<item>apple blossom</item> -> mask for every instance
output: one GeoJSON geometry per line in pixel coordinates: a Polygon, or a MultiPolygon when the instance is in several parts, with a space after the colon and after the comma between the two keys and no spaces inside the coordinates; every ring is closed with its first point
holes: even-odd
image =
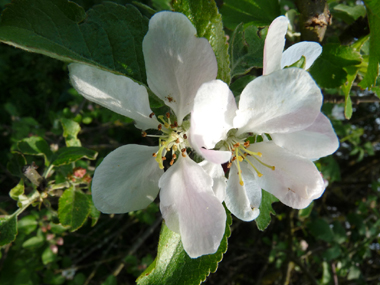
{"type": "Polygon", "coordinates": [[[149,88],[172,109],[175,116],[169,113],[156,117],[150,110],[147,89],[126,77],[114,74],[89,66],[76,63],[69,65],[71,83],[84,97],[113,111],[133,119],[137,128],[143,129],[143,136],[159,137],[159,147],[132,145],[122,146],[107,155],[95,172],[92,187],[93,198],[96,208],[105,213],[123,213],[144,208],[156,198],[160,189],[160,209],[167,225],[173,231],[179,233],[185,250],[192,258],[216,252],[224,233],[225,227],[226,215],[222,202],[224,198],[222,180],[219,173],[203,164],[199,165],[188,157],[187,150],[189,143],[187,138],[189,122],[183,119],[190,113],[197,90],[203,83],[215,79],[217,74],[217,63],[213,50],[206,39],[196,37],[196,30],[184,14],[170,12],[159,12],[150,19],[148,32],[143,41],[143,51],[149,88]],[[162,135],[147,135],[147,129],[158,129],[162,135]],[[169,168],[164,172],[164,162],[167,154],[171,159],[169,168]]]}
{"type": "Polygon", "coordinates": [[[218,80],[204,83],[197,92],[191,117],[190,139],[194,148],[210,163],[219,164],[227,162],[230,172],[227,185],[225,202],[230,211],[239,218],[246,221],[254,220],[259,214],[259,206],[261,202],[262,189],[271,193],[288,206],[299,209],[308,206],[311,201],[319,197],[325,189],[323,180],[318,170],[310,159],[297,154],[301,152],[317,158],[334,152],[338,146],[337,138],[328,119],[320,114],[322,99],[321,91],[308,73],[302,69],[295,68],[281,69],[268,75],[258,77],[247,85],[240,96],[239,109],[237,107],[232,93],[226,84],[218,80]],[[304,132],[298,137],[299,141],[294,142],[298,148],[293,153],[291,147],[284,147],[272,138],[276,136],[281,137],[294,133],[298,134],[304,132]],[[315,130],[313,123],[317,120],[322,121],[315,130]],[[255,143],[249,143],[248,137],[255,137],[255,143]],[[316,148],[310,151],[310,147],[316,148]]]}

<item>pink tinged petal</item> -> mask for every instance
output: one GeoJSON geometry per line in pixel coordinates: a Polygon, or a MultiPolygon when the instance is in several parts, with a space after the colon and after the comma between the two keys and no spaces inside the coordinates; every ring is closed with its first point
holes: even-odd
{"type": "Polygon", "coordinates": [[[159,12],[150,19],[148,32],[143,41],[143,50],[147,75],[148,84],[152,91],[166,103],[177,115],[178,123],[181,124],[184,117],[189,114],[193,107],[193,101],[197,91],[204,82],[210,81],[215,79],[217,74],[217,64],[215,55],[208,41],[204,38],[196,38],[196,30],[187,17],[180,13],[168,12],[159,12]]]}
{"type": "Polygon", "coordinates": [[[315,165],[309,160],[293,154],[271,142],[264,142],[260,143],[256,143],[250,146],[249,150],[262,153],[262,157],[259,157],[260,161],[276,168],[274,170],[259,163],[255,158],[248,156],[248,158],[264,176],[258,178],[258,182],[262,188],[277,197],[284,204],[296,209],[301,209],[306,207],[310,204],[312,200],[319,198],[325,190],[324,182],[322,177],[315,165]]]}
{"type": "Polygon", "coordinates": [[[265,40],[264,51],[263,75],[266,75],[281,69],[281,59],[285,44],[285,36],[287,32],[289,20],[284,16],[280,16],[275,19],[268,28],[268,32],[265,40]]]}
{"type": "MultiPolygon", "coordinates": [[[[190,140],[190,144],[195,151],[208,161],[217,164],[222,164],[230,160],[231,156],[231,152],[229,151],[211,150],[203,148],[203,137],[200,135],[192,135],[190,131],[190,135],[189,138],[190,140]]],[[[192,126],[196,125],[192,123],[192,126]]]]}
{"type": "Polygon", "coordinates": [[[191,160],[188,156],[184,157],[180,156],[173,166],[168,169],[161,178],[159,182],[160,192],[160,205],[161,211],[169,229],[180,233],[182,242],[185,250],[191,258],[196,258],[202,255],[215,253],[219,246],[225,230],[226,214],[224,208],[221,203],[215,195],[212,188],[213,180],[203,169],[200,165],[191,160]]]}
{"type": "Polygon", "coordinates": [[[320,112],[320,108],[322,103],[322,96],[321,91],[307,71],[296,68],[290,68],[277,71],[269,75],[256,78],[246,86],[241,95],[237,115],[234,120],[234,127],[239,129],[238,134],[248,132],[252,132],[260,134],[265,133],[283,133],[292,132],[304,129],[312,124],[320,112]]]}
{"type": "Polygon", "coordinates": [[[339,146],[339,141],[337,136],[334,131],[330,121],[326,116],[321,113],[318,116],[311,126],[303,130],[291,133],[283,134],[271,134],[273,142],[293,153],[309,159],[315,159],[329,155],[335,152],[339,146]]]}
{"type": "Polygon", "coordinates": [[[226,139],[228,131],[233,127],[233,118],[235,117],[237,108],[235,99],[227,84],[219,80],[216,80],[202,84],[198,91],[194,101],[194,107],[191,114],[191,125],[190,134],[191,136],[198,135],[202,137],[203,142],[202,146],[209,149],[213,148],[221,140],[226,139]]]}
{"type": "Polygon", "coordinates": [[[315,42],[312,42],[304,41],[293,45],[284,51],[281,62],[281,68],[284,68],[285,66],[289,66],[296,62],[303,56],[305,56],[306,60],[306,65],[305,69],[309,69],[314,62],[319,56],[322,52],[322,48],[320,44],[315,42]]]}
{"type": "Polygon", "coordinates": [[[94,203],[97,209],[104,213],[124,213],[146,208],[155,199],[159,191],[158,184],[159,179],[163,173],[163,170],[159,169],[158,165],[154,160],[153,153],[157,151],[157,147],[152,147],[136,145],[126,145],[118,148],[106,156],[99,166],[96,168],[92,184],[92,194],[94,203]]]}
{"type": "Polygon", "coordinates": [[[136,127],[142,129],[157,128],[159,124],[155,117],[151,118],[149,116],[152,112],[149,106],[148,94],[146,88],[126,77],[98,69],[84,64],[73,63],[69,65],[69,74],[71,83],[76,90],[87,99],[111,110],[117,113],[133,119],[136,123],[136,127]]]}
{"type": "Polygon", "coordinates": [[[238,218],[244,221],[251,221],[257,218],[260,212],[259,208],[261,201],[262,195],[262,191],[260,186],[257,182],[258,178],[256,174],[252,172],[252,169],[248,168],[247,163],[240,163],[244,185],[241,187],[238,172],[238,170],[234,162],[230,169],[229,180],[228,178],[226,197],[225,202],[227,207],[231,212],[234,215],[238,218]]]}
{"type": "Polygon", "coordinates": [[[223,168],[220,164],[215,164],[205,160],[198,164],[205,170],[205,172],[213,179],[213,183],[212,187],[215,195],[219,200],[221,203],[224,201],[226,194],[227,178],[226,180],[225,174],[223,168]]]}

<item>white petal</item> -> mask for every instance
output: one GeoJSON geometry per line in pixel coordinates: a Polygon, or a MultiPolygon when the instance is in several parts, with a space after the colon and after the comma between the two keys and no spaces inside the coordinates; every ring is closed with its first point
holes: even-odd
{"type": "Polygon", "coordinates": [[[218,198],[221,203],[224,201],[226,194],[227,181],[223,168],[220,164],[215,164],[205,160],[200,163],[199,164],[213,180],[213,185],[212,187],[216,197],[218,198]]]}
{"type": "Polygon", "coordinates": [[[203,143],[203,137],[200,135],[191,135],[191,133],[189,137],[190,139],[190,143],[193,149],[204,158],[210,162],[217,164],[222,164],[230,160],[231,156],[231,152],[229,151],[212,150],[206,149],[202,147],[203,143]]]}
{"type": "Polygon", "coordinates": [[[163,173],[163,170],[159,169],[158,165],[154,160],[152,154],[157,151],[157,147],[152,147],[136,145],[126,145],[118,148],[106,156],[99,166],[96,168],[92,185],[92,194],[94,203],[97,209],[104,213],[124,213],[145,208],[155,199],[159,191],[158,184],[159,179],[163,173]]]}
{"type": "Polygon", "coordinates": [[[210,149],[214,148],[217,143],[222,139],[226,139],[228,131],[233,127],[233,118],[235,117],[237,108],[235,99],[227,84],[219,80],[215,80],[203,84],[198,91],[194,101],[194,107],[191,116],[191,123],[190,134],[191,136],[198,135],[202,138],[203,144],[200,146],[210,149]]]}
{"type": "Polygon", "coordinates": [[[260,134],[265,133],[283,133],[292,132],[304,129],[312,124],[320,112],[320,108],[322,103],[322,96],[321,91],[309,74],[309,73],[296,67],[277,71],[268,75],[259,77],[255,79],[246,86],[241,95],[237,115],[234,120],[234,127],[239,129],[238,133],[253,132],[260,134]]]}
{"type": "Polygon", "coordinates": [[[339,141],[337,136],[334,131],[330,121],[326,116],[320,113],[312,125],[305,129],[297,132],[282,134],[271,134],[272,139],[277,145],[282,147],[293,153],[309,159],[315,159],[329,155],[335,152],[339,146],[339,141]]]}
{"type": "Polygon", "coordinates": [[[325,190],[324,183],[321,175],[316,167],[310,160],[300,157],[289,152],[271,142],[264,142],[260,143],[256,143],[250,146],[249,150],[262,153],[262,157],[257,158],[262,162],[275,167],[275,171],[261,164],[253,157],[248,156],[249,159],[263,175],[257,180],[261,188],[276,196],[281,202],[291,207],[298,209],[305,208],[310,204],[312,200],[319,198],[325,190]]]}
{"type": "Polygon", "coordinates": [[[263,75],[266,75],[281,69],[281,59],[285,44],[285,36],[287,32],[289,20],[284,16],[280,16],[275,19],[268,28],[268,32],[265,40],[264,51],[263,71],[263,75]]]}
{"type": "Polygon", "coordinates": [[[159,124],[155,117],[151,118],[149,116],[152,112],[149,106],[148,94],[146,88],[138,84],[125,76],[118,75],[83,64],[73,63],[68,66],[70,74],[69,74],[71,83],[76,90],[87,99],[105,107],[119,114],[129,117],[136,121],[136,127],[142,129],[157,128],[159,124]]]}
{"type": "Polygon", "coordinates": [[[180,13],[168,12],[161,12],[156,14],[150,19],[148,32],[143,41],[143,50],[147,74],[148,84],[152,91],[174,110],[179,124],[181,124],[184,117],[192,110],[194,98],[199,87],[205,82],[215,79],[217,74],[217,62],[213,51],[209,43],[206,39],[196,37],[196,30],[187,17],[180,13]]]}
{"type": "Polygon", "coordinates": [[[247,163],[240,163],[244,185],[241,186],[238,174],[238,170],[234,162],[231,167],[227,186],[227,190],[225,202],[227,207],[231,212],[234,215],[238,218],[244,221],[251,221],[257,218],[260,212],[259,207],[261,202],[262,192],[261,188],[257,182],[258,177],[252,170],[247,167],[247,163]]]}
{"type": "Polygon", "coordinates": [[[306,65],[305,69],[309,69],[316,59],[318,58],[322,51],[322,47],[319,43],[313,42],[304,41],[293,45],[284,51],[281,62],[281,68],[284,68],[285,66],[289,66],[296,62],[303,56],[305,56],[306,60],[306,65]]]}
{"type": "Polygon", "coordinates": [[[184,159],[181,155],[172,167],[168,169],[161,178],[159,182],[160,190],[160,208],[168,227],[173,231],[179,231],[183,245],[185,250],[191,258],[196,258],[202,255],[215,253],[219,246],[225,230],[226,214],[224,208],[221,203],[215,195],[212,189],[213,180],[201,167],[187,156],[184,159]]]}

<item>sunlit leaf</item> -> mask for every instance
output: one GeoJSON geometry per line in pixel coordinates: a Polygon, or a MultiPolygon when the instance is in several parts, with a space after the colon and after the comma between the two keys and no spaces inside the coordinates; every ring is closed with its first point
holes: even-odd
{"type": "Polygon", "coordinates": [[[72,120],[64,118],[61,118],[60,122],[61,122],[63,129],[63,137],[65,138],[66,146],[70,147],[71,146],[81,146],[81,142],[80,141],[77,137],[78,134],[81,129],[79,124],[76,122],[72,120]]]}
{"type": "Polygon", "coordinates": [[[271,219],[271,214],[275,216],[276,213],[272,207],[272,203],[279,201],[276,197],[264,190],[262,190],[262,200],[259,209],[260,209],[260,213],[258,217],[255,221],[258,229],[262,231],[263,231],[267,228],[270,223],[271,219]]]}
{"type": "Polygon", "coordinates": [[[33,136],[29,138],[26,138],[18,142],[17,146],[21,153],[28,155],[40,156],[44,156],[45,161],[45,165],[49,165],[51,161],[51,158],[53,154],[48,144],[43,138],[33,136]]]}
{"type": "Polygon", "coordinates": [[[22,178],[17,185],[13,188],[11,190],[9,194],[11,198],[17,201],[19,196],[23,194],[24,194],[24,182],[22,178]]]}
{"type": "Polygon", "coordinates": [[[84,158],[92,160],[96,159],[97,155],[97,152],[83,147],[64,147],[60,149],[54,154],[54,158],[52,164],[56,166],[66,165],[81,159],[84,158]]]}
{"type": "Polygon", "coordinates": [[[17,233],[17,215],[14,215],[10,216],[0,217],[0,246],[3,246],[10,243],[15,240],[17,233]]]}

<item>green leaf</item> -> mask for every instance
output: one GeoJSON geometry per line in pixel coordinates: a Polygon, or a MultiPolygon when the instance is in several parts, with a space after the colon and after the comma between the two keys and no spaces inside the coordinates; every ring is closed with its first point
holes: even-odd
{"type": "Polygon", "coordinates": [[[115,276],[113,275],[109,275],[105,281],[106,282],[104,282],[100,285],[117,285],[117,280],[115,276]]]}
{"type": "Polygon", "coordinates": [[[17,185],[9,192],[10,197],[15,200],[17,201],[19,196],[23,194],[24,194],[24,182],[22,178],[17,185]]]}
{"type": "Polygon", "coordinates": [[[246,87],[246,85],[256,78],[255,76],[247,75],[238,78],[231,83],[230,88],[233,93],[235,97],[240,96],[240,95],[245,87],[246,87]]]}
{"type": "Polygon", "coordinates": [[[241,22],[234,31],[230,41],[230,47],[229,51],[231,63],[231,77],[238,75],[242,75],[248,73],[253,67],[262,68],[263,66],[263,57],[264,39],[260,38],[258,34],[259,31],[257,27],[252,24],[244,25],[241,22]]]}
{"type": "Polygon", "coordinates": [[[337,4],[339,5],[334,6],[333,10],[340,12],[339,15],[347,24],[351,24],[357,19],[360,17],[365,17],[366,13],[366,11],[365,7],[361,5],[351,6],[346,5],[342,4],[337,4]]]}
{"type": "Polygon", "coordinates": [[[360,69],[355,66],[349,66],[344,68],[344,69],[347,73],[347,80],[342,86],[342,90],[344,94],[345,98],[344,114],[346,119],[350,119],[352,116],[352,102],[350,96],[350,91],[353,83],[356,78],[357,74],[359,70],[360,69]]]}
{"type": "Polygon", "coordinates": [[[301,218],[305,218],[309,217],[312,211],[314,204],[314,202],[311,202],[309,206],[303,209],[300,209],[298,213],[298,216],[301,218]]]}
{"type": "Polygon", "coordinates": [[[37,137],[33,136],[34,137],[26,138],[18,142],[17,146],[21,153],[28,155],[40,156],[44,156],[46,166],[49,166],[53,154],[47,142],[41,137],[37,137]]]}
{"type": "Polygon", "coordinates": [[[262,190],[262,200],[259,208],[260,212],[259,216],[255,220],[257,227],[260,231],[264,231],[268,226],[270,224],[271,218],[271,214],[274,215],[276,214],[273,208],[272,207],[272,203],[275,202],[279,201],[276,197],[264,190],[262,190]]]}
{"type": "Polygon", "coordinates": [[[305,56],[301,56],[301,58],[289,66],[285,66],[284,68],[288,68],[293,67],[305,69],[306,67],[306,58],[305,56]]]}
{"type": "Polygon", "coordinates": [[[339,221],[334,221],[333,224],[333,230],[335,243],[336,242],[340,244],[344,243],[347,239],[347,236],[346,231],[339,221]]]}
{"type": "Polygon", "coordinates": [[[310,69],[310,73],[316,81],[320,87],[329,88],[333,88],[338,87],[342,85],[346,82],[347,78],[347,73],[344,67],[359,65],[362,61],[360,53],[353,48],[348,46],[342,46],[338,44],[325,44],[321,55],[313,64],[310,69]]]}
{"type": "Polygon", "coordinates": [[[30,215],[24,217],[18,221],[18,230],[20,233],[24,233],[27,235],[31,233],[35,230],[36,230],[38,222],[37,221],[35,217],[36,216],[30,215]]]}
{"type": "Polygon", "coordinates": [[[342,252],[340,247],[338,245],[334,245],[334,246],[326,250],[322,255],[327,261],[330,261],[335,259],[339,257],[340,256],[342,252]]]}
{"type": "Polygon", "coordinates": [[[230,83],[230,71],[229,64],[230,66],[229,58],[227,40],[223,28],[222,18],[218,11],[215,1],[211,0],[173,0],[172,6],[175,11],[185,14],[190,20],[196,28],[198,37],[203,37],[207,39],[214,51],[218,65],[218,73],[217,78],[228,84],[230,83]]]}
{"type": "Polygon", "coordinates": [[[32,237],[25,241],[22,245],[22,247],[27,248],[37,248],[43,245],[44,241],[44,240],[43,236],[37,236],[39,235],[32,237]]]}
{"type": "Polygon", "coordinates": [[[370,31],[369,48],[369,63],[366,75],[363,79],[359,84],[360,87],[364,89],[366,88],[370,88],[375,85],[376,79],[379,74],[380,52],[380,6],[377,0],[364,0],[367,10],[370,31]]]}
{"type": "Polygon", "coordinates": [[[329,225],[324,219],[319,218],[314,220],[308,225],[308,227],[312,235],[317,239],[323,240],[327,242],[331,242],[334,238],[333,233],[329,225]]]}
{"type": "Polygon", "coordinates": [[[56,166],[66,165],[81,159],[86,158],[92,160],[96,159],[98,153],[95,151],[82,147],[63,147],[58,150],[54,155],[54,156],[52,164],[56,166]]]}
{"type": "Polygon", "coordinates": [[[140,276],[137,280],[137,284],[141,285],[156,284],[164,284],[168,285],[183,284],[199,284],[206,279],[207,276],[217,270],[218,265],[227,249],[227,239],[230,235],[230,226],[232,222],[231,214],[227,213],[226,230],[218,250],[215,254],[202,256],[196,259],[191,259],[184,250],[181,241],[180,235],[169,230],[163,221],[158,248],[158,253],[155,260],[140,276]]]}
{"type": "Polygon", "coordinates": [[[234,30],[238,24],[242,23],[252,23],[257,26],[265,26],[270,25],[273,20],[278,16],[281,15],[279,1],[275,0],[242,0],[238,1],[234,0],[225,0],[220,10],[223,17],[223,22],[226,27],[232,30],[234,30]]]}
{"type": "Polygon", "coordinates": [[[5,43],[32,52],[43,54],[63,61],[84,63],[113,72],[125,75],[143,83],[147,82],[142,49],[142,41],[148,29],[148,20],[142,16],[136,8],[130,5],[124,6],[108,2],[95,6],[86,13],[82,8],[73,2],[65,0],[14,0],[2,13],[0,28],[0,40],[5,43]]]}
{"type": "Polygon", "coordinates": [[[44,265],[48,265],[47,264],[52,262],[56,260],[57,255],[53,253],[53,252],[50,248],[50,246],[48,246],[43,252],[41,258],[44,265]]]}
{"type": "Polygon", "coordinates": [[[58,213],[58,217],[60,222],[63,226],[70,226],[72,231],[79,229],[83,225],[87,218],[90,212],[90,204],[87,195],[80,191],[77,191],[71,188],[64,191],[63,195],[59,199],[58,213]]]}
{"type": "Polygon", "coordinates": [[[91,219],[91,227],[95,226],[98,221],[100,217],[100,211],[98,211],[93,202],[92,197],[92,196],[87,195],[88,199],[89,199],[90,209],[89,216],[91,219]]]}
{"type": "Polygon", "coordinates": [[[12,215],[10,216],[0,217],[0,246],[3,246],[12,242],[15,240],[17,233],[17,217],[16,215],[12,215]]]}
{"type": "Polygon", "coordinates": [[[21,178],[25,177],[24,176],[23,171],[24,166],[26,165],[26,161],[25,157],[21,154],[17,152],[13,152],[10,160],[7,164],[7,170],[12,174],[21,178]]]}
{"type": "Polygon", "coordinates": [[[81,146],[81,143],[77,136],[81,129],[80,125],[76,122],[72,120],[64,118],[63,117],[60,121],[62,125],[63,129],[63,137],[65,138],[66,146],[70,147],[71,146],[81,146]]]}
{"type": "Polygon", "coordinates": [[[329,263],[328,263],[324,261],[322,264],[323,268],[323,273],[322,278],[320,284],[327,285],[332,284],[333,280],[332,275],[330,271],[330,267],[329,263]]]}

